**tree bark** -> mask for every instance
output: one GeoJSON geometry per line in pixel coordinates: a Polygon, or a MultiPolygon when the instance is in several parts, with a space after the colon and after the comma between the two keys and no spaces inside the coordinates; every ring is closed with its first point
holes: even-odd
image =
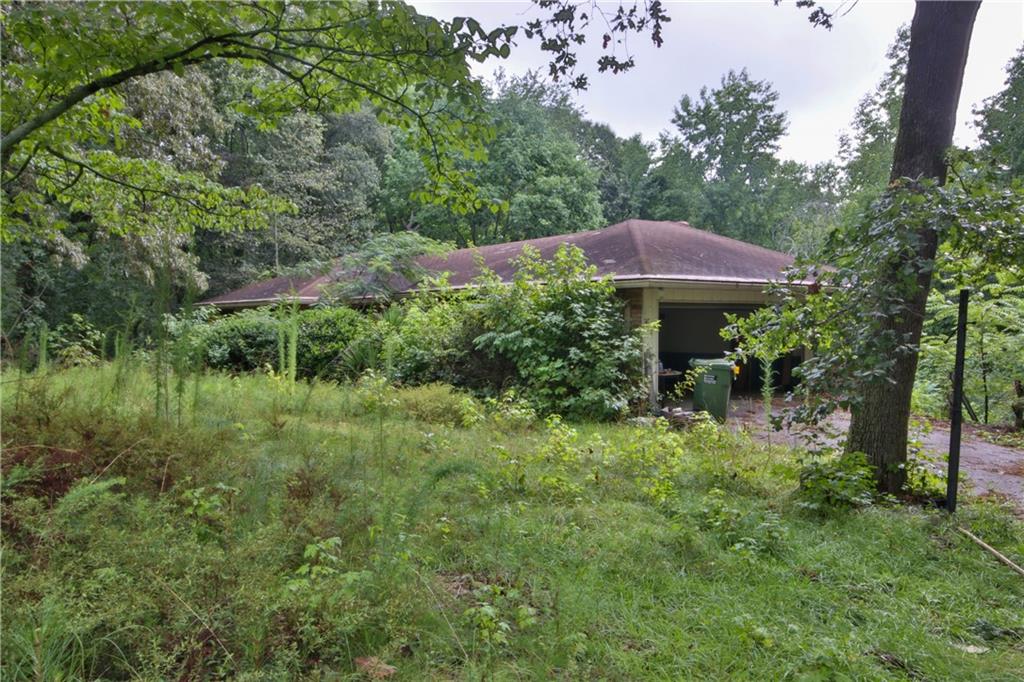
{"type": "MultiPolygon", "coordinates": [[[[901,114],[891,174],[893,183],[902,178],[934,178],[940,185],[945,183],[947,172],[945,153],[951,144],[971,33],[980,2],[938,1],[917,1],[910,32],[909,56],[901,114]]],[[[866,453],[875,470],[879,489],[889,493],[898,493],[904,485],[911,395],[919,356],[916,351],[897,356],[890,380],[868,385],[860,403],[853,411],[846,449],[866,453]]],[[[890,317],[883,323],[915,346],[919,343],[939,236],[931,229],[918,230],[916,262],[925,264],[917,268],[916,293],[907,301],[902,313],[890,317]]],[[[905,191],[894,185],[891,191],[905,191]]]]}

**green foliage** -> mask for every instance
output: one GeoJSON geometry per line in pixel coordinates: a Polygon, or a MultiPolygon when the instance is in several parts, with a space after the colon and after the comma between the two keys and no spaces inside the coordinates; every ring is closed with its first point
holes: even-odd
{"type": "Polygon", "coordinates": [[[368,329],[369,324],[364,315],[350,308],[338,307],[324,307],[303,310],[281,316],[278,311],[268,308],[245,310],[213,320],[201,330],[207,365],[211,368],[239,372],[259,371],[268,368],[289,367],[289,358],[294,351],[294,367],[297,376],[308,378],[340,379],[356,375],[349,372],[344,361],[346,350],[368,329]],[[282,350],[286,354],[282,365],[282,350]]]}
{"type": "Polygon", "coordinates": [[[261,188],[231,189],[163,161],[130,157],[121,151],[124,132],[140,124],[124,108],[124,98],[116,88],[143,76],[171,72],[180,76],[197,65],[236,63],[268,69],[274,76],[231,104],[236,111],[270,127],[298,107],[347,112],[369,102],[385,122],[412,130],[435,172],[435,188],[454,189],[464,203],[468,194],[463,173],[452,166],[447,150],[473,151],[489,130],[472,106],[481,98],[480,84],[471,75],[469,60],[507,55],[515,26],[487,32],[476,22],[445,23],[422,15],[401,2],[384,5],[340,4],[292,6],[269,2],[250,5],[84,4],[66,8],[42,4],[11,7],[2,16],[12,59],[6,60],[2,126],[5,238],[60,232],[67,221],[53,218],[52,202],[89,213],[103,230],[115,233],[153,230],[152,216],[180,231],[200,226],[223,230],[265,224],[268,210],[280,210],[261,188]],[[458,113],[437,105],[440,100],[459,105],[458,113]]]}
{"type": "Polygon", "coordinates": [[[315,377],[338,380],[348,376],[343,363],[344,354],[351,344],[367,330],[368,323],[364,315],[353,309],[345,307],[325,306],[301,311],[298,316],[297,339],[297,364],[299,375],[305,377],[315,377]]]}
{"type": "Polygon", "coordinates": [[[576,138],[577,127],[583,126],[582,117],[565,98],[558,98],[534,76],[507,79],[502,75],[486,107],[495,128],[495,139],[487,144],[487,157],[461,162],[474,178],[479,198],[469,211],[444,210],[408,200],[410,192],[422,188],[426,173],[408,166],[416,161],[407,154],[396,156],[397,163],[389,165],[383,182],[389,194],[381,194],[380,201],[388,229],[395,231],[413,228],[425,235],[464,246],[506,242],[603,227],[602,204],[595,164],[584,157],[583,142],[576,138]]]}
{"type": "Polygon", "coordinates": [[[641,395],[642,366],[641,330],[629,330],[613,286],[609,279],[595,279],[596,267],[588,264],[580,249],[562,246],[548,262],[534,253],[524,252],[511,285],[492,283],[483,287],[481,294],[485,330],[473,343],[490,357],[502,357],[515,368],[517,379],[530,399],[543,412],[556,412],[572,418],[585,417],[606,418],[622,414],[641,395]]]}
{"type": "Polygon", "coordinates": [[[640,430],[634,440],[621,454],[621,462],[632,474],[636,483],[650,501],[660,505],[671,504],[678,495],[677,479],[683,471],[684,461],[683,441],[671,430],[667,420],[659,417],[651,428],[640,430]]]}
{"type": "MultiPolygon", "coordinates": [[[[378,231],[373,203],[381,189],[381,173],[393,150],[392,131],[366,110],[339,115],[316,115],[306,112],[295,113],[280,121],[272,131],[261,131],[253,120],[235,115],[232,128],[221,136],[229,150],[219,179],[230,187],[259,184],[275,194],[289,198],[296,211],[275,216],[266,230],[225,233],[206,231],[198,233],[196,251],[215,291],[241,286],[266,275],[269,268],[276,275],[297,266],[331,262],[378,231]]],[[[218,86],[222,99],[259,81],[258,74],[229,68],[218,86]]],[[[411,148],[409,163],[423,165],[411,148]]],[[[424,167],[422,182],[427,187],[429,176],[424,167]]]]}
{"type": "Polygon", "coordinates": [[[983,154],[996,166],[1005,177],[1024,177],[1024,47],[1022,47],[1007,65],[1005,87],[1001,92],[986,100],[981,108],[975,112],[983,154]]]}
{"type": "MultiPolygon", "coordinates": [[[[959,273],[947,271],[929,299],[927,320],[921,342],[921,351],[915,391],[915,405],[921,413],[945,419],[950,414],[951,390],[951,374],[954,363],[959,284],[970,287],[964,381],[964,390],[977,420],[986,423],[1009,423],[1013,417],[1011,409],[1015,399],[1013,381],[1024,380],[1024,282],[1008,270],[994,275],[976,277],[977,273],[986,271],[978,257],[959,261],[959,273]]],[[[964,418],[973,418],[967,412],[964,418]]]]}
{"type": "Polygon", "coordinates": [[[875,495],[875,479],[874,472],[863,452],[843,453],[833,458],[817,457],[805,462],[800,472],[800,486],[796,495],[799,507],[819,513],[826,513],[867,506],[873,503],[875,495]]]}
{"type": "MultiPolygon", "coordinates": [[[[507,393],[493,405],[499,414],[503,405],[529,401],[532,411],[563,414],[576,418],[610,419],[622,415],[642,393],[640,331],[629,329],[610,281],[594,279],[594,269],[578,249],[561,248],[550,262],[526,253],[512,284],[501,283],[492,272],[481,275],[477,288],[451,291],[443,280],[424,282],[419,293],[374,314],[365,315],[346,309],[329,312],[305,311],[298,314],[298,364],[300,376],[339,379],[356,377],[369,368],[399,384],[420,385],[441,381],[494,397],[515,386],[520,393],[507,393]]],[[[268,311],[248,311],[213,322],[207,337],[207,356],[210,367],[248,372],[273,363],[280,322],[268,311]]]]}
{"type": "Polygon", "coordinates": [[[480,584],[473,589],[474,605],[467,608],[462,615],[470,622],[476,635],[487,650],[507,646],[510,642],[509,636],[513,633],[528,633],[537,622],[537,609],[530,605],[518,589],[497,585],[480,584]]]}
{"type": "Polygon", "coordinates": [[[804,400],[788,414],[791,419],[816,422],[838,407],[855,407],[869,384],[889,381],[897,357],[918,353],[917,341],[882,321],[905,314],[926,272],[930,275],[937,263],[917,257],[917,244],[926,234],[944,244],[951,260],[975,258],[976,272],[983,277],[995,270],[1019,267],[1024,231],[1024,187],[1018,181],[1007,186],[995,184],[987,173],[962,170],[959,182],[943,188],[928,182],[905,182],[891,188],[863,214],[857,227],[836,232],[829,242],[828,269],[812,264],[799,265],[787,274],[788,285],[771,288],[781,302],[758,312],[747,321],[732,328],[741,348],[767,344],[781,353],[800,346],[812,350],[812,356],[795,370],[801,382],[797,390],[804,400]]]}
{"type": "Polygon", "coordinates": [[[840,136],[839,159],[843,172],[842,192],[844,200],[843,213],[844,222],[856,221],[858,213],[862,211],[884,191],[889,181],[903,98],[903,83],[907,65],[910,35],[909,26],[902,26],[886,54],[888,66],[885,74],[872,91],[861,99],[854,113],[850,132],[840,136]]]}
{"type": "MultiPolygon", "coordinates": [[[[531,427],[537,419],[537,414],[530,402],[522,397],[516,389],[511,388],[504,391],[500,396],[487,398],[485,402],[488,417],[497,429],[506,433],[513,433],[531,427]]],[[[471,419],[472,423],[481,420],[471,419]]]]}
{"type": "Polygon", "coordinates": [[[345,273],[344,279],[325,289],[324,294],[328,299],[334,298],[344,301],[357,301],[376,298],[386,300],[396,291],[417,283],[424,277],[426,271],[416,260],[424,256],[442,256],[450,250],[449,245],[410,231],[378,235],[347,251],[337,260],[336,271],[345,273]]]}
{"type": "Polygon", "coordinates": [[[103,348],[103,334],[85,319],[82,315],[72,314],[68,321],[57,326],[49,337],[49,347],[58,363],[65,365],[92,364],[101,360],[103,348]]]}
{"type": "Polygon", "coordinates": [[[721,543],[732,551],[748,555],[777,553],[781,551],[785,538],[785,531],[778,514],[770,511],[752,514],[735,507],[727,498],[726,492],[718,488],[712,488],[702,499],[698,514],[698,522],[701,528],[712,533],[721,543]]]}
{"type": "Polygon", "coordinates": [[[397,408],[401,413],[430,424],[458,426],[476,422],[482,408],[479,402],[470,395],[460,391],[448,384],[440,383],[430,383],[422,385],[404,388],[397,396],[397,408]]]}
{"type": "MultiPolygon", "coordinates": [[[[101,365],[57,370],[33,381],[32,398],[13,410],[14,393],[3,391],[4,470],[3,669],[4,678],[357,678],[369,657],[396,668],[395,678],[545,678],[553,669],[574,679],[698,678],[794,678],[834,675],[865,680],[892,677],[891,659],[905,660],[928,679],[1011,679],[1021,667],[1022,587],[1016,576],[964,538],[941,512],[879,504],[852,514],[807,514],[791,499],[799,469],[796,452],[759,446],[742,435],[705,422],[691,430],[550,420],[550,428],[505,432],[488,418],[463,427],[409,419],[401,405],[417,389],[315,383],[294,392],[276,390],[273,378],[210,373],[201,378],[202,411],[180,425],[151,417],[152,370],[131,368],[122,394],[110,395],[118,368],[101,365]],[[359,396],[363,390],[398,404],[382,412],[359,396]],[[39,474],[12,484],[8,476],[12,462],[39,474]],[[646,492],[654,475],[672,483],[663,498],[646,492]],[[965,653],[956,645],[987,646],[986,655],[965,653]],[[377,452],[381,421],[387,438],[377,452]]],[[[1007,508],[967,498],[958,519],[1016,561],[1024,554],[1024,530],[1007,508]]]]}
{"type": "Polygon", "coordinates": [[[754,243],[795,252],[814,253],[831,226],[831,214],[835,199],[830,177],[835,171],[827,164],[812,169],[775,157],[787,127],[786,114],[777,110],[778,92],[766,81],[754,80],[744,71],[726,73],[717,89],[702,88],[696,99],[684,94],[673,115],[674,132],[661,137],[662,159],[653,173],[656,190],[646,211],[657,219],[686,220],[702,228],[754,243]]]}
{"type": "Polygon", "coordinates": [[[242,311],[213,322],[205,334],[205,339],[207,362],[211,368],[236,371],[247,371],[260,370],[268,366],[273,367],[278,360],[278,321],[269,309],[253,309],[242,311]]]}

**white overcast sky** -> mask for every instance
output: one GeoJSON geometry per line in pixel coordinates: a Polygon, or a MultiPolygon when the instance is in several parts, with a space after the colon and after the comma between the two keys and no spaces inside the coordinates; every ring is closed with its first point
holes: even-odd
{"type": "MultiPolygon", "coordinates": [[[[790,1],[776,8],[770,0],[666,1],[671,21],[664,29],[665,45],[657,50],[648,38],[634,38],[629,46],[638,66],[622,75],[598,74],[595,64],[599,52],[601,31],[595,26],[587,44],[579,50],[581,69],[590,76],[590,88],[576,97],[591,119],[609,124],[621,137],[637,133],[652,141],[669,126],[673,108],[685,92],[695,96],[703,85],[714,87],[729,69],[747,68],[752,77],[771,81],[780,94],[779,107],[789,114],[789,132],[782,142],[781,157],[812,163],[834,157],[839,133],[847,128],[858,100],[874,86],[886,68],[885,52],[901,24],[909,24],[914,12],[913,2],[859,0],[849,13],[837,19],[831,32],[809,25],[806,10],[798,10],[790,1]]],[[[977,138],[970,124],[972,108],[1004,87],[1006,64],[1024,42],[1024,0],[984,0],[975,23],[958,115],[955,142],[969,145],[977,138]]],[[[469,2],[438,0],[413,0],[419,11],[440,18],[474,16],[486,29],[507,23],[522,23],[539,12],[527,1],[498,0],[469,2]]],[[[487,79],[499,66],[514,74],[533,68],[546,73],[547,60],[533,41],[520,37],[508,60],[490,60],[477,69],[487,79]]],[[[840,3],[825,1],[825,8],[834,8],[840,3]]]]}

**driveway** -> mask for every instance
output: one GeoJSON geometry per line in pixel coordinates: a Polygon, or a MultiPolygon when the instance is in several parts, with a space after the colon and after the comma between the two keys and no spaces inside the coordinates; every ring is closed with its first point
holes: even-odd
{"type": "MultiPolygon", "coordinates": [[[[977,495],[994,494],[1008,498],[1024,512],[1024,449],[997,445],[985,440],[983,428],[966,422],[962,430],[961,449],[961,489],[977,495]]],[[[746,428],[756,439],[767,442],[801,445],[806,444],[807,430],[774,432],[766,426],[763,405],[759,399],[740,396],[730,404],[730,424],[738,428],[746,428]]],[[[936,459],[939,466],[945,467],[950,435],[948,422],[932,421],[911,429],[911,438],[919,442],[925,455],[936,459]]],[[[814,435],[835,443],[845,434],[850,418],[848,412],[837,412],[830,419],[826,427],[814,435]]],[[[773,412],[777,414],[786,406],[784,400],[778,397],[773,404],[773,412]]]]}

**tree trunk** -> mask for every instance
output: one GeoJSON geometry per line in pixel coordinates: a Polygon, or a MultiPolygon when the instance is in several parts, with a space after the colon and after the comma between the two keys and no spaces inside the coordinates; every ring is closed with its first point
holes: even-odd
{"type": "MultiPolygon", "coordinates": [[[[980,2],[952,2],[918,1],[910,30],[909,56],[901,114],[890,180],[929,177],[944,185],[947,172],[945,153],[951,145],[956,113],[972,29],[980,2]]],[[[911,397],[918,356],[917,351],[897,356],[890,382],[881,382],[867,386],[861,404],[853,411],[847,444],[847,450],[865,452],[875,468],[880,491],[898,493],[904,485],[911,397]]],[[[929,264],[918,268],[916,293],[908,300],[903,312],[888,319],[885,324],[916,346],[919,342],[932,274],[930,265],[936,254],[938,238],[934,230],[918,231],[917,261],[929,264]]]]}

